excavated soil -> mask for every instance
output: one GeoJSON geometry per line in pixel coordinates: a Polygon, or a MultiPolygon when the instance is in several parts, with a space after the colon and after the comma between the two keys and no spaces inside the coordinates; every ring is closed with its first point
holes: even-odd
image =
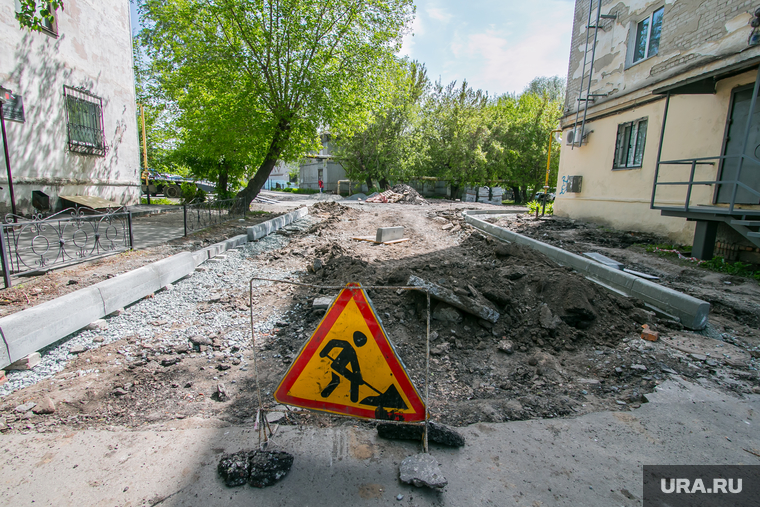
{"type": "MultiPolygon", "coordinates": [[[[737,396],[760,391],[755,359],[760,353],[760,328],[743,314],[745,290],[756,295],[757,282],[747,280],[723,286],[722,302],[707,332],[688,332],[677,322],[656,315],[638,301],[613,294],[532,250],[496,241],[464,223],[460,211],[471,208],[459,203],[435,203],[427,207],[320,202],[310,208],[317,220],[308,230],[284,232],[290,242],[282,249],[247,259],[257,267],[276,267],[294,274],[291,279],[309,284],[334,286],[356,281],[365,285],[402,286],[414,275],[468,297],[501,314],[495,325],[432,299],[431,315],[430,408],[432,418],[451,425],[537,418],[567,417],[599,410],[635,410],[667,375],[681,375],[737,396]],[[409,242],[381,245],[350,239],[373,234],[378,226],[403,226],[409,242]],[[639,336],[644,323],[661,334],[658,342],[643,341],[639,336]]],[[[131,336],[79,355],[65,370],[49,380],[6,396],[0,408],[6,431],[57,431],[64,428],[119,425],[134,427],[190,418],[194,424],[249,423],[257,410],[251,346],[232,345],[223,333],[208,334],[209,344],[217,359],[211,362],[187,343],[168,348],[131,336]],[[58,407],[53,415],[20,414],[13,409],[24,401],[53,399],[58,407]],[[142,348],[141,357],[129,362],[120,353],[126,348],[142,348]],[[229,400],[217,393],[217,383],[223,379],[229,400]],[[80,374],[99,367],[99,378],[80,374]]],[[[271,394],[325,313],[311,308],[314,298],[338,295],[336,290],[278,284],[256,289],[254,308],[277,318],[273,332],[257,335],[259,379],[266,408],[285,412],[278,423],[327,426],[343,422],[343,418],[276,406],[271,394]]],[[[424,392],[427,307],[424,295],[414,291],[369,289],[368,294],[419,392],[424,392]]],[[[656,266],[671,285],[692,283],[691,291],[708,293],[717,289],[674,261],[634,251],[642,267],[656,266]]],[[[249,310],[246,291],[226,290],[198,306],[198,313],[249,310]]],[[[625,257],[635,244],[647,241],[642,235],[625,246],[617,232],[609,243],[589,237],[568,244],[625,257]]],[[[552,220],[542,229],[523,231],[559,243],[552,220]]],[[[181,330],[188,322],[156,323],[181,330]]],[[[528,221],[511,214],[511,226],[528,221]]]]}

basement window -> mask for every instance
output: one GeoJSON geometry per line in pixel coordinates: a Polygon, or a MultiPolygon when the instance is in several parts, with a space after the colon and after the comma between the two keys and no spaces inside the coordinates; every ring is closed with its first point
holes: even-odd
{"type": "Polygon", "coordinates": [[[102,99],[84,90],[64,85],[65,108],[67,125],[68,145],[70,151],[89,155],[104,156],[107,151],[103,127],[102,104],[102,99]]]}
{"type": "Polygon", "coordinates": [[[613,169],[617,169],[638,168],[642,166],[646,137],[648,118],[643,118],[638,120],[618,125],[614,162],[613,169]]]}
{"type": "Polygon", "coordinates": [[[652,14],[637,24],[635,28],[635,37],[633,49],[633,57],[632,62],[635,63],[658,54],[661,36],[664,7],[661,7],[653,12],[652,14]]]}

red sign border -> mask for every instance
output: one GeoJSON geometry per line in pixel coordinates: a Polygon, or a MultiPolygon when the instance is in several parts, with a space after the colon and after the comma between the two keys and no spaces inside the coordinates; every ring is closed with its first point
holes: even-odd
{"type": "Polygon", "coordinates": [[[353,299],[365,321],[399,386],[409,401],[414,412],[401,414],[404,422],[421,422],[425,420],[425,406],[419,394],[413,385],[401,363],[402,363],[388,339],[364,291],[359,283],[350,283],[342,290],[309,340],[304,346],[275,391],[274,398],[280,403],[322,411],[369,419],[377,419],[375,410],[355,407],[334,403],[306,399],[289,395],[290,390],[319,348],[328,333],[349,302],[353,299]]]}

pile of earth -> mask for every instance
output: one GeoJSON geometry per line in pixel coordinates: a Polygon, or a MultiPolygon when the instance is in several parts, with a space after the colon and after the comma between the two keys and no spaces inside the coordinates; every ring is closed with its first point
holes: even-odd
{"type": "MultiPolygon", "coordinates": [[[[412,257],[368,262],[356,256],[338,242],[328,242],[315,249],[315,257],[303,282],[326,287],[357,281],[366,286],[405,286],[412,274],[497,311],[501,315],[495,324],[431,299],[431,351],[430,406],[437,419],[450,424],[565,416],[585,411],[589,386],[574,386],[576,379],[590,375],[587,357],[595,350],[619,351],[616,357],[635,365],[641,363],[648,376],[610,390],[602,382],[594,381],[599,394],[613,409],[623,397],[633,403],[641,402],[642,393],[652,389],[663,362],[645,357],[625,343],[638,335],[642,325],[681,328],[678,322],[660,320],[642,304],[610,293],[581,276],[522,246],[499,242],[473,231],[457,246],[412,257]]],[[[427,308],[425,294],[417,291],[369,289],[367,293],[416,386],[424,386],[427,308]]],[[[321,320],[325,310],[298,313],[282,324],[267,347],[283,359],[281,375],[321,320]]],[[[337,295],[337,290],[308,288],[301,294],[303,300],[337,295]]],[[[599,376],[609,366],[609,360],[597,372],[599,376]]],[[[615,374],[613,364],[607,374],[615,374]]]]}

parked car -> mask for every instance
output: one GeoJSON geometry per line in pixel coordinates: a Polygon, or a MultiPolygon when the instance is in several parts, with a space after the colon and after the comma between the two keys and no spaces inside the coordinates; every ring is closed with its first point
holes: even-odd
{"type": "MultiPolygon", "coordinates": [[[[544,196],[544,192],[537,192],[534,197],[534,200],[541,202],[543,201],[544,196]]],[[[552,202],[555,200],[556,194],[552,192],[550,192],[547,196],[547,202],[552,202]]]]}

